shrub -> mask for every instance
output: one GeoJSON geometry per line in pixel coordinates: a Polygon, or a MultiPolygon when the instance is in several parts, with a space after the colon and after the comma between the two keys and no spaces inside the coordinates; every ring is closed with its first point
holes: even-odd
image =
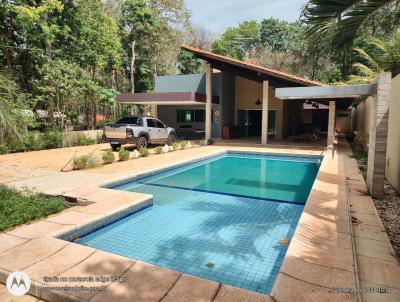
{"type": "Polygon", "coordinates": [[[146,148],[141,148],[140,147],[139,152],[142,157],[147,157],[149,154],[149,150],[146,148]]]}
{"type": "Polygon", "coordinates": [[[96,143],[96,139],[95,138],[91,138],[83,133],[77,135],[76,145],[80,146],[87,145],[92,145],[96,143]]]}
{"type": "Polygon", "coordinates": [[[155,149],[155,153],[158,154],[159,154],[163,153],[163,148],[161,146],[157,146],[155,149]]]}
{"type": "Polygon", "coordinates": [[[89,157],[88,155],[81,155],[83,156],[78,156],[73,158],[73,169],[76,170],[82,170],[86,168],[88,163],[89,157]]]}
{"type": "Polygon", "coordinates": [[[15,151],[20,151],[19,148],[18,144],[22,144],[23,145],[22,149],[26,151],[36,151],[41,150],[45,148],[45,144],[43,139],[42,138],[40,133],[36,132],[27,132],[23,137],[21,142],[20,143],[16,142],[15,149],[15,151]]]}
{"type": "Polygon", "coordinates": [[[0,154],[6,154],[10,152],[9,148],[5,145],[1,144],[0,145],[0,154]]]}
{"type": "Polygon", "coordinates": [[[110,164],[114,162],[115,160],[115,156],[111,149],[107,150],[107,151],[103,153],[102,158],[104,164],[110,164]]]}
{"type": "Polygon", "coordinates": [[[180,147],[181,149],[185,149],[186,145],[187,145],[187,141],[181,141],[180,143],[180,147]]]}
{"type": "Polygon", "coordinates": [[[119,157],[119,161],[127,161],[129,159],[130,155],[130,154],[129,150],[124,149],[126,148],[121,147],[118,152],[119,157]]]}
{"type": "Polygon", "coordinates": [[[206,146],[207,145],[206,140],[200,140],[199,143],[200,146],[206,146]]]}
{"type": "Polygon", "coordinates": [[[103,140],[102,135],[103,137],[102,133],[98,132],[96,135],[96,144],[98,144],[102,143],[103,140]]]}
{"type": "Polygon", "coordinates": [[[61,132],[57,131],[46,131],[43,135],[43,143],[45,148],[47,149],[58,148],[62,147],[63,140],[63,136],[61,132]]]}
{"type": "Polygon", "coordinates": [[[213,145],[214,144],[214,140],[210,138],[210,139],[207,140],[207,144],[209,145],[213,145]]]}
{"type": "Polygon", "coordinates": [[[99,166],[100,165],[98,157],[93,154],[89,154],[91,155],[88,155],[88,159],[87,161],[86,168],[94,168],[99,166]]]}
{"type": "Polygon", "coordinates": [[[172,144],[173,149],[174,151],[179,150],[180,146],[180,144],[176,142],[172,144]]]}

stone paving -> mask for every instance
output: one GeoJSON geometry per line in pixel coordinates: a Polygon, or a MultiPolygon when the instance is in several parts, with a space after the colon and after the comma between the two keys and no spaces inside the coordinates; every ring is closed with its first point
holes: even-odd
{"type": "MultiPolygon", "coordinates": [[[[19,180],[6,183],[17,188],[27,187],[52,195],[60,195],[77,200],[80,205],[31,224],[21,226],[0,233],[0,283],[4,283],[9,273],[18,270],[26,271],[32,279],[30,294],[44,300],[53,301],[234,301],[319,301],[399,301],[400,269],[370,197],[363,192],[366,188],[354,161],[348,157],[349,152],[347,144],[343,144],[333,158],[330,151],[326,154],[270,296],[262,295],[176,272],[55,238],[61,235],[152,199],[150,195],[112,190],[97,187],[102,183],[174,165],[202,157],[218,154],[228,149],[222,146],[212,146],[192,149],[138,159],[86,171],[63,173],[52,171],[33,178],[21,176],[19,180]],[[90,286],[106,287],[104,291],[48,291],[46,287],[56,285],[43,280],[43,276],[71,277],[101,276],[127,277],[127,282],[118,283],[105,280],[91,281],[90,286]],[[338,292],[331,293],[331,288],[358,288],[367,286],[393,288],[390,294],[358,294],[338,292]]],[[[233,150],[302,154],[320,154],[321,151],[271,148],[228,147],[233,150]]],[[[89,286],[87,282],[77,281],[71,283],[62,281],[56,286],[89,286]]]]}

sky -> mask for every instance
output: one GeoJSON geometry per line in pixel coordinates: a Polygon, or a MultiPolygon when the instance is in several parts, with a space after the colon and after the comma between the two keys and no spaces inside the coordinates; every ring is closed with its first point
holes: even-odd
{"type": "Polygon", "coordinates": [[[193,25],[199,25],[212,32],[217,33],[222,33],[227,27],[236,26],[242,21],[253,19],[260,21],[265,18],[272,17],[288,21],[296,21],[299,17],[301,8],[308,1],[304,0],[184,0],[187,7],[191,12],[193,25]]]}

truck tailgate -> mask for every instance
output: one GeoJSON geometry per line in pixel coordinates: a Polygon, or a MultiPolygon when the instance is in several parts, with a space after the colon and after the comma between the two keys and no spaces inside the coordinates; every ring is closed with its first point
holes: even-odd
{"type": "Polygon", "coordinates": [[[126,137],[126,126],[124,125],[114,125],[110,126],[105,126],[104,130],[105,136],[106,138],[111,139],[115,138],[116,139],[125,139],[126,137]]]}

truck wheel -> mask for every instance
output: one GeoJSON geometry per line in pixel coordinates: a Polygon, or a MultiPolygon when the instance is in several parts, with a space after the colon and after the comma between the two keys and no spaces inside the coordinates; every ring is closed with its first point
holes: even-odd
{"type": "Polygon", "coordinates": [[[122,146],[119,144],[110,144],[113,151],[118,151],[118,149],[122,146]]]}
{"type": "Polygon", "coordinates": [[[168,137],[168,142],[169,144],[173,144],[176,140],[176,135],[172,133],[172,135],[171,133],[168,137]]]}
{"type": "Polygon", "coordinates": [[[136,146],[140,149],[141,148],[147,148],[148,144],[148,140],[146,136],[141,136],[138,141],[138,145],[136,146]]]}

